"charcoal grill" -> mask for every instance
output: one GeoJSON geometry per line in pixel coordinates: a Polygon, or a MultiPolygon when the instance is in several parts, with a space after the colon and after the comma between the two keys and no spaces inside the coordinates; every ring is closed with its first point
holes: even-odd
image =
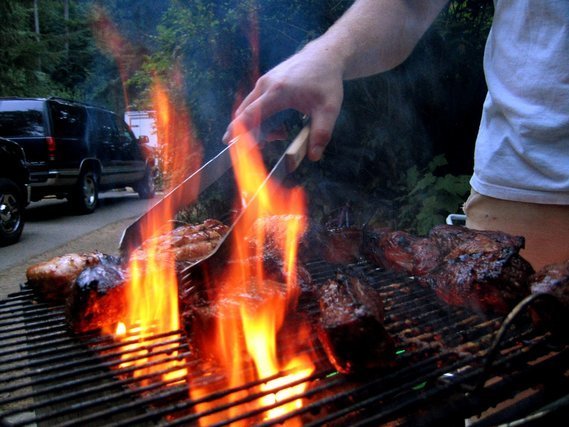
{"type": "MultiPolygon", "coordinates": [[[[241,421],[248,425],[274,425],[297,419],[304,425],[425,425],[446,424],[486,426],[515,420],[520,425],[536,425],[565,417],[569,406],[568,353],[566,344],[548,332],[534,330],[523,307],[505,320],[500,317],[485,317],[460,308],[451,308],[440,302],[430,290],[420,287],[412,278],[382,270],[362,261],[349,266],[367,277],[372,285],[381,291],[385,304],[386,325],[397,344],[393,368],[369,373],[364,377],[351,377],[336,373],[320,349],[315,372],[306,380],[310,384],[302,396],[304,406],[279,418],[264,420],[262,414],[267,408],[242,411],[215,424],[228,425],[241,421]]],[[[135,359],[139,356],[109,336],[72,334],[67,328],[62,307],[53,307],[38,301],[31,290],[22,284],[21,290],[0,302],[0,419],[2,425],[53,425],[64,426],[87,425],[191,425],[232,405],[238,406],[262,395],[258,386],[269,378],[246,384],[237,388],[216,388],[216,378],[193,353],[182,331],[152,336],[142,342],[147,350],[185,363],[191,374],[182,380],[163,381],[157,373],[136,378],[131,367],[121,365],[121,357],[135,359]],[[197,383],[208,386],[209,393],[191,399],[187,389],[197,383]],[[227,404],[227,395],[240,396],[227,404]],[[200,409],[203,402],[210,402],[207,410],[200,409]]],[[[335,275],[336,267],[320,260],[306,264],[317,283],[335,275]]],[[[281,337],[284,344],[295,337],[281,337]]]]}

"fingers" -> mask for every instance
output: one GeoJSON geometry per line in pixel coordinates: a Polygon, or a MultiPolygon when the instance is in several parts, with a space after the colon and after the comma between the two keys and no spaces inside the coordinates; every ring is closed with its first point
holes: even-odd
{"type": "MultiPolygon", "coordinates": [[[[309,146],[307,155],[310,161],[319,161],[323,153],[331,138],[335,123],[339,114],[339,107],[334,107],[319,109],[315,109],[311,115],[311,128],[309,146]]],[[[223,142],[227,143],[235,131],[237,126],[241,126],[246,129],[250,129],[258,126],[260,122],[271,115],[290,107],[286,104],[279,102],[273,102],[269,95],[265,94],[242,109],[240,114],[231,122],[223,138],[223,142]]]]}
{"type": "Polygon", "coordinates": [[[292,107],[285,102],[284,97],[279,96],[277,92],[273,90],[260,94],[254,89],[245,99],[236,111],[234,119],[228,126],[227,130],[223,137],[223,142],[228,143],[229,141],[239,129],[245,129],[250,130],[259,127],[260,123],[274,114],[285,110],[292,107]]]}
{"type": "Polygon", "coordinates": [[[339,114],[339,108],[331,107],[321,110],[315,111],[311,117],[311,125],[309,147],[307,155],[310,161],[319,161],[321,158],[323,153],[331,138],[334,126],[339,114]]]}

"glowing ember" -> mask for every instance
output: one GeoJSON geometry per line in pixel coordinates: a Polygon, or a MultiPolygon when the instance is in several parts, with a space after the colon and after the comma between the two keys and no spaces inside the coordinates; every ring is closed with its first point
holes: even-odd
{"type": "MultiPolygon", "coordinates": [[[[308,377],[313,371],[310,360],[303,360],[299,359],[298,361],[294,360],[287,366],[287,370],[293,370],[291,374],[269,381],[260,388],[264,391],[268,391],[280,389],[276,392],[265,396],[262,400],[263,406],[271,406],[285,401],[301,394],[306,390],[307,384],[303,383],[287,387],[290,384],[308,377]],[[309,366],[309,368],[295,370],[297,366],[309,366]]],[[[299,399],[295,399],[267,411],[265,419],[275,418],[302,407],[302,401],[299,399]]],[[[286,424],[290,426],[291,422],[286,424]]]]}

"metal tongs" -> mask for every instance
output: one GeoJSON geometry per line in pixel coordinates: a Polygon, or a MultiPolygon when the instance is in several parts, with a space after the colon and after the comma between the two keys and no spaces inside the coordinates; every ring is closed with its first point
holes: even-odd
{"type": "MultiPolygon", "coordinates": [[[[237,136],[217,155],[206,163],[198,170],[188,177],[124,230],[119,245],[120,254],[127,259],[131,252],[142,244],[142,238],[141,231],[153,221],[159,219],[164,222],[174,220],[171,216],[178,212],[181,208],[189,206],[197,201],[199,195],[211,185],[221,178],[232,166],[230,154],[230,150],[234,144],[239,144],[243,136],[237,136]]],[[[297,169],[306,154],[310,130],[309,125],[305,125],[280,157],[260,187],[240,213],[231,226],[228,232],[211,254],[204,259],[208,258],[218,251],[224,244],[237,223],[245,217],[243,213],[255,201],[256,197],[269,180],[277,180],[281,182],[291,173],[297,169]]]]}

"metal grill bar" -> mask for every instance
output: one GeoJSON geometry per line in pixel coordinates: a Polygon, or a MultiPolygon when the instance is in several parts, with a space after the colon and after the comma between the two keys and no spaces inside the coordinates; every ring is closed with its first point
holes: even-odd
{"type": "MultiPolygon", "coordinates": [[[[485,318],[463,309],[448,307],[438,301],[431,291],[416,284],[413,279],[382,270],[365,263],[355,263],[349,267],[364,274],[370,283],[378,288],[384,300],[387,330],[395,339],[397,352],[392,369],[372,373],[366,378],[352,378],[338,374],[331,368],[321,349],[317,349],[320,359],[314,361],[318,370],[309,378],[296,381],[310,384],[304,393],[264,407],[245,407],[251,402],[292,385],[284,385],[274,390],[263,392],[258,386],[286,373],[230,388],[217,385],[225,383],[218,373],[212,377],[180,331],[138,339],[134,337],[118,342],[111,337],[96,334],[74,335],[68,331],[62,308],[37,303],[32,292],[26,289],[0,302],[0,417],[2,424],[19,426],[37,424],[68,426],[113,424],[119,426],[168,424],[187,425],[209,416],[222,413],[231,408],[239,408],[239,413],[214,421],[214,425],[226,425],[242,420],[264,426],[273,425],[297,418],[310,427],[327,424],[376,425],[399,418],[411,419],[413,411],[435,406],[437,401],[453,402],[452,415],[463,416],[473,414],[520,387],[525,387],[567,371],[567,348],[552,347],[548,335],[538,335],[526,321],[512,327],[502,341],[496,363],[486,366],[486,355],[492,347],[503,318],[485,318]],[[305,405],[278,418],[263,421],[263,415],[267,410],[302,397],[305,405]],[[498,369],[513,375],[490,386],[478,387],[498,369]],[[140,367],[120,364],[144,360],[143,368],[157,366],[159,371],[138,376],[133,375],[140,367]],[[163,380],[162,374],[175,371],[186,367],[190,374],[184,379],[163,380]],[[208,387],[207,393],[199,398],[190,398],[189,392],[196,381],[208,387]],[[176,367],[163,368],[165,361],[152,359],[156,354],[180,363],[176,367]],[[141,343],[146,355],[135,354],[142,349],[129,349],[128,343],[141,343]],[[541,364],[533,361],[554,351],[554,355],[541,364]]],[[[334,276],[335,267],[319,261],[306,264],[316,282],[334,276]]],[[[441,410],[427,418],[440,421],[452,411],[441,410]]],[[[292,334],[279,339],[284,343],[295,340],[292,334]]],[[[317,306],[308,304],[306,310],[316,314],[317,306]]]]}

